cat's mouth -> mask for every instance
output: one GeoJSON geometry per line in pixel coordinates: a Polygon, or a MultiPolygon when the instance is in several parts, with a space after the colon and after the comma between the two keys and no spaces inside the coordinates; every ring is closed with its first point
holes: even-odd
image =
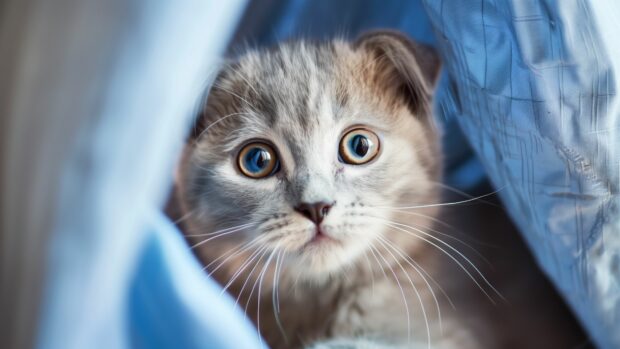
{"type": "Polygon", "coordinates": [[[340,241],[333,237],[329,235],[323,227],[318,226],[315,228],[314,235],[310,239],[303,247],[302,250],[309,248],[315,247],[328,244],[340,244],[340,241]]]}

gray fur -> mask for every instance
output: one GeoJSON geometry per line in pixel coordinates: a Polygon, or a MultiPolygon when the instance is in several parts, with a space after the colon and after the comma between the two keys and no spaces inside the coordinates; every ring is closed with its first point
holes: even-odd
{"type": "MultiPolygon", "coordinates": [[[[298,347],[322,338],[352,336],[359,333],[387,338],[395,345],[406,343],[403,317],[389,330],[399,335],[392,337],[385,330],[394,319],[374,313],[371,298],[355,298],[356,293],[365,294],[371,278],[382,272],[378,265],[368,267],[365,257],[369,252],[369,244],[378,245],[378,237],[387,239],[411,255],[424,254],[422,244],[386,228],[382,220],[398,219],[423,228],[428,227],[437,210],[431,207],[417,211],[431,218],[408,216],[383,208],[438,202],[438,188],[433,184],[439,180],[440,158],[437,133],[430,120],[429,110],[418,106],[430,104],[431,92],[438,69],[438,61],[417,62],[423,57],[402,42],[402,37],[384,33],[353,45],[339,41],[316,45],[303,41],[284,44],[270,50],[250,51],[228,66],[217,78],[183,157],[179,187],[180,200],[187,215],[185,224],[188,235],[197,235],[250,222],[256,225],[212,239],[195,250],[205,264],[257,237],[265,238],[260,246],[269,246],[254,274],[247,268],[230,286],[231,294],[238,295],[244,281],[257,282],[265,262],[263,290],[268,294],[248,299],[248,290],[239,296],[250,305],[248,315],[254,318],[258,307],[257,298],[261,298],[261,313],[270,312],[277,253],[282,252],[281,278],[278,285],[285,335],[281,334],[273,313],[262,316],[261,331],[272,347],[298,347]],[[235,157],[241,146],[252,139],[262,139],[274,145],[281,159],[281,172],[264,179],[245,178],[236,168],[235,157]],[[376,133],[381,139],[381,150],[375,161],[359,166],[339,162],[338,145],[344,131],[360,124],[376,133]],[[324,221],[325,231],[338,242],[309,246],[315,227],[294,209],[301,202],[333,202],[334,206],[324,221]],[[434,66],[436,72],[427,77],[420,73],[420,66],[434,66]],[[359,314],[364,314],[360,320],[351,320],[359,314]]],[[[255,250],[251,249],[227,261],[214,275],[225,285],[255,250]]],[[[391,305],[400,294],[394,281],[385,280],[380,295],[391,305]]],[[[426,339],[419,318],[411,327],[423,343],[426,339]]],[[[397,262],[391,259],[385,262],[396,268],[397,262]]],[[[405,282],[405,275],[398,269],[397,275],[405,282]]],[[[204,237],[190,239],[200,244],[204,237]]]]}

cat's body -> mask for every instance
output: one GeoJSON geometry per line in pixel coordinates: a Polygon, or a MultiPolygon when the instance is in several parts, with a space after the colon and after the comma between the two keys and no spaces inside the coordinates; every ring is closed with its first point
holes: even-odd
{"type": "Polygon", "coordinates": [[[220,73],[184,154],[177,189],[186,235],[209,272],[226,287],[253,321],[272,348],[325,347],[364,348],[495,348],[524,343],[500,328],[497,316],[507,305],[484,277],[486,270],[471,248],[445,234],[447,217],[442,214],[441,156],[438,137],[429,107],[440,64],[433,52],[394,33],[378,32],[363,37],[354,44],[337,41],[324,44],[290,43],[269,51],[251,51],[220,73]]]}

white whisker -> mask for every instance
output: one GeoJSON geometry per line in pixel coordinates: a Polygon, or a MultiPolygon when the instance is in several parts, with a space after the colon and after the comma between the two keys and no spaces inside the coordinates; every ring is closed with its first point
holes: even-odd
{"type": "MultiPolygon", "coordinates": [[[[371,248],[368,250],[370,251],[377,262],[379,266],[380,267],[385,279],[389,279],[386,272],[385,271],[382,264],[380,262],[373,249],[371,248]]],[[[372,243],[368,246],[370,246],[374,247],[374,245],[372,243]]]]}
{"type": "Polygon", "coordinates": [[[277,251],[278,246],[277,244],[268,258],[258,279],[259,281],[258,285],[257,304],[257,331],[261,344],[263,344],[262,337],[260,333],[260,307],[261,301],[262,285],[266,270],[267,270],[274,255],[277,251]]]}
{"type": "MultiPolygon", "coordinates": [[[[276,282],[279,286],[280,278],[280,275],[282,271],[282,266],[284,262],[284,259],[286,255],[286,251],[284,249],[281,254],[280,263],[280,264],[277,270],[276,277],[276,282]]],[[[276,290],[276,307],[277,313],[280,313],[280,305],[279,292],[279,287],[276,290]]]]}
{"type": "Polygon", "coordinates": [[[457,249],[440,239],[424,231],[417,228],[400,223],[392,222],[394,224],[402,226],[407,227],[427,236],[439,242],[450,249],[456,253],[467,262],[484,281],[486,285],[492,289],[502,300],[506,301],[499,291],[493,286],[479,269],[470,259],[457,249]]]}
{"type": "Polygon", "coordinates": [[[199,211],[198,208],[193,208],[195,209],[190,210],[182,216],[177,219],[174,222],[173,220],[173,225],[175,225],[175,226],[189,218],[193,215],[198,211],[199,211]]]}
{"type": "Polygon", "coordinates": [[[197,144],[199,140],[203,137],[203,135],[207,133],[209,129],[223,121],[233,116],[244,115],[248,115],[251,113],[243,112],[238,112],[236,113],[232,113],[219,118],[215,121],[207,126],[195,139],[194,144],[197,144]]]}
{"type": "MultiPolygon", "coordinates": [[[[245,280],[239,293],[235,303],[235,307],[237,306],[239,301],[248,282],[251,276],[254,272],[260,263],[262,259],[268,251],[268,246],[263,246],[258,250],[256,254],[252,259],[252,261],[248,262],[247,267],[255,258],[256,261],[251,269],[248,274],[245,280]]],[[[223,291],[228,287],[235,281],[231,278],[227,284],[223,291]]],[[[241,273],[239,270],[234,278],[238,277],[241,273]]]]}
{"type": "Polygon", "coordinates": [[[239,72],[236,76],[240,77],[241,79],[245,81],[248,87],[258,96],[260,96],[260,95],[256,89],[255,89],[247,78],[243,73],[239,72]]]}
{"type": "Polygon", "coordinates": [[[429,240],[408,230],[402,229],[398,225],[407,227],[423,234],[439,242],[455,252],[469,264],[485,282],[500,298],[504,299],[502,295],[494,288],[482,273],[469,259],[456,249],[442,240],[435,237],[419,229],[403,224],[382,219],[383,218],[373,217],[388,223],[384,223],[385,225],[397,230],[401,231],[420,239],[428,243],[438,249],[443,253],[454,261],[470,278],[487,297],[493,304],[497,304],[490,295],[462,263],[447,251],[441,247],[429,240]]]}
{"type": "Polygon", "coordinates": [[[285,252],[286,251],[282,250],[278,254],[276,258],[272,290],[272,304],[276,323],[287,345],[289,341],[279,317],[280,310],[279,305],[279,297],[278,293],[279,285],[279,274],[281,271],[281,267],[280,263],[285,252]]]}
{"type": "Polygon", "coordinates": [[[409,308],[405,293],[403,288],[398,277],[391,266],[376,247],[371,243],[369,245],[371,249],[374,249],[379,256],[384,261],[386,265],[389,269],[393,276],[400,290],[403,300],[405,306],[405,310],[407,318],[407,335],[408,339],[407,343],[411,343],[411,321],[409,308]]]}
{"type": "MultiPolygon", "coordinates": [[[[220,268],[229,260],[248,250],[253,247],[260,242],[263,238],[263,236],[258,236],[252,240],[247,243],[241,245],[237,248],[236,248],[231,251],[237,251],[227,257],[219,264],[212,270],[207,274],[210,276],[216,272],[220,268]]],[[[204,269],[208,268],[215,262],[227,254],[223,254],[223,255],[214,260],[205,266],[204,269]]]]}
{"type": "Polygon", "coordinates": [[[366,260],[370,273],[372,286],[372,294],[374,297],[375,291],[375,285],[374,274],[374,270],[368,257],[367,251],[364,251],[364,256],[366,260]]]}
{"type": "Polygon", "coordinates": [[[267,251],[267,246],[262,246],[252,253],[246,260],[237,270],[226,284],[222,290],[220,295],[224,293],[243,272],[254,260],[257,260],[253,267],[250,271],[247,278],[246,278],[244,283],[239,292],[240,297],[250,276],[254,271],[258,265],[258,263],[263,257],[267,251]]]}
{"type": "MultiPolygon", "coordinates": [[[[427,332],[430,342],[430,329],[428,321],[426,315],[425,308],[421,296],[419,292],[411,280],[409,275],[398,260],[396,256],[392,253],[388,247],[395,251],[402,259],[403,257],[395,246],[386,239],[382,238],[381,236],[377,236],[378,240],[387,251],[394,259],[398,263],[400,267],[406,275],[409,280],[422,308],[427,328],[427,332]]],[[[433,289],[427,280],[421,272],[412,263],[408,263],[408,259],[404,258],[405,262],[407,262],[418,274],[422,278],[431,294],[435,304],[439,321],[440,332],[443,332],[443,328],[441,314],[440,306],[433,289]]]]}
{"type": "Polygon", "coordinates": [[[232,234],[236,232],[241,231],[250,226],[254,224],[249,224],[247,225],[243,225],[232,230],[223,232],[211,237],[201,241],[198,243],[192,246],[191,249],[194,249],[208,242],[220,237],[232,234]]]}
{"type": "Polygon", "coordinates": [[[438,306],[438,301],[434,294],[433,289],[427,280],[430,279],[432,282],[439,290],[446,299],[452,308],[456,310],[456,307],[451,299],[446,292],[438,282],[417,262],[411,257],[389,240],[385,238],[382,238],[384,242],[388,243],[389,246],[404,259],[406,263],[416,270],[416,271],[423,279],[433,294],[433,298],[435,298],[436,305],[438,306]]]}
{"type": "Polygon", "coordinates": [[[189,237],[200,237],[216,235],[220,233],[222,233],[239,228],[243,227],[247,227],[255,224],[253,223],[246,223],[240,225],[229,227],[212,232],[199,234],[187,234],[184,236],[189,237]]]}
{"type": "Polygon", "coordinates": [[[252,109],[253,107],[252,103],[251,103],[246,99],[228,89],[224,87],[220,84],[213,84],[213,88],[214,87],[217,89],[221,90],[230,94],[238,98],[242,101],[246,103],[246,105],[252,109]]]}
{"type": "MultiPolygon", "coordinates": [[[[442,188],[449,191],[463,196],[467,198],[474,198],[474,195],[468,194],[470,193],[465,192],[441,182],[434,181],[430,181],[432,184],[442,188]]],[[[479,200],[482,202],[490,205],[496,207],[502,207],[492,202],[485,200],[479,200]]]]}
{"type": "MultiPolygon", "coordinates": [[[[203,271],[205,271],[209,269],[214,263],[216,263],[223,258],[225,258],[233,253],[236,257],[238,251],[244,252],[243,250],[250,245],[260,237],[256,238],[226,251],[216,258],[211,261],[203,267],[203,271]]],[[[223,263],[225,262],[227,261],[223,261],[223,263]]]]}
{"type": "Polygon", "coordinates": [[[504,188],[499,189],[494,191],[480,196],[464,200],[444,203],[428,204],[409,206],[396,207],[376,206],[370,208],[399,209],[401,210],[410,209],[427,208],[432,207],[449,206],[462,204],[471,202],[496,194],[504,188]]]}
{"type": "MultiPolygon", "coordinates": [[[[491,262],[480,252],[474,247],[463,240],[456,237],[447,233],[445,233],[429,227],[424,227],[424,226],[409,222],[410,224],[418,226],[420,228],[424,228],[434,233],[445,237],[458,242],[468,248],[484,261],[485,263],[491,267],[493,267],[491,262]]],[[[429,218],[433,219],[433,217],[414,212],[394,210],[394,211],[406,214],[417,215],[429,218]]],[[[456,230],[456,228],[444,223],[451,228],[456,230]]],[[[439,222],[443,222],[437,219],[434,219],[439,222]]]]}

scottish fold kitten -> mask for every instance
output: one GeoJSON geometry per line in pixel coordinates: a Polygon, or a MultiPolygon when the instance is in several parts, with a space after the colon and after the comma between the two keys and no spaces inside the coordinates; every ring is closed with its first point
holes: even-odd
{"type": "Polygon", "coordinates": [[[515,335],[512,342],[506,340],[507,333],[491,308],[503,309],[505,302],[479,267],[481,258],[473,259],[471,246],[445,233],[446,218],[442,212],[446,198],[442,196],[441,171],[442,155],[430,105],[440,66],[436,52],[395,32],[369,32],[353,43],[336,40],[328,43],[290,42],[269,50],[247,52],[222,70],[215,81],[182,157],[177,188],[185,233],[206,270],[220,282],[253,321],[270,348],[497,348],[513,342],[518,348],[528,341],[515,335]]]}

